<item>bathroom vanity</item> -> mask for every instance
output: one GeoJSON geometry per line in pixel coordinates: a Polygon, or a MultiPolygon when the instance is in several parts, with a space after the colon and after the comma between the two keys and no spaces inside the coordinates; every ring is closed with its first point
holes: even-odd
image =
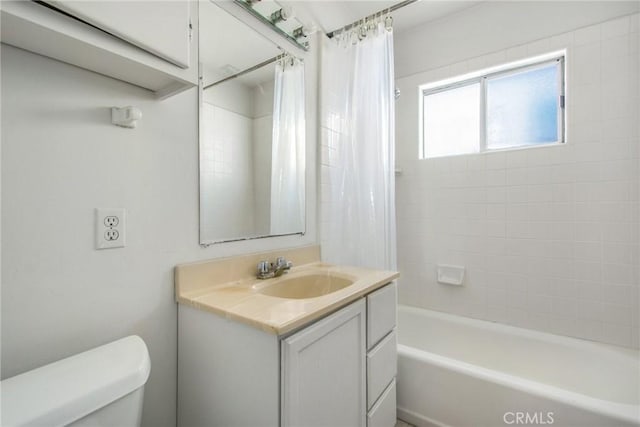
{"type": "Polygon", "coordinates": [[[253,255],[176,267],[176,295],[178,302],[178,425],[183,427],[200,425],[249,426],[339,425],[393,427],[396,419],[395,380],[396,370],[396,286],[393,280],[399,275],[394,272],[330,265],[319,262],[319,248],[314,246],[292,251],[253,255]],[[295,264],[290,272],[278,278],[259,280],[255,278],[255,267],[261,259],[270,259],[283,254],[295,264]],[[306,291],[295,290],[299,283],[306,291]]]}

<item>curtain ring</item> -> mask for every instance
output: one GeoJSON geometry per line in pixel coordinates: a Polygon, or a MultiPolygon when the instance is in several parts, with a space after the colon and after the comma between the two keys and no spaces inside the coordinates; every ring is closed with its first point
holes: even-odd
{"type": "Polygon", "coordinates": [[[368,20],[367,30],[368,32],[372,32],[375,30],[376,26],[376,22],[375,15],[369,19],[368,20]]]}
{"type": "Polygon", "coordinates": [[[360,24],[358,27],[358,34],[359,40],[363,40],[367,35],[367,27],[365,22],[363,18],[360,22],[360,24]]]}
{"type": "Polygon", "coordinates": [[[393,18],[390,14],[390,12],[389,11],[384,21],[385,27],[388,31],[392,30],[393,26],[393,18]]]}

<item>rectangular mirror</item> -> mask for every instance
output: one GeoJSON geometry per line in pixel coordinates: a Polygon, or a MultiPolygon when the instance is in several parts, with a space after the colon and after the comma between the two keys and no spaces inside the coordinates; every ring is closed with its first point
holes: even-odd
{"type": "Polygon", "coordinates": [[[200,2],[200,59],[201,67],[200,107],[200,244],[205,245],[222,242],[292,234],[303,234],[305,230],[305,166],[304,65],[302,61],[286,53],[272,42],[212,2],[200,2]]]}

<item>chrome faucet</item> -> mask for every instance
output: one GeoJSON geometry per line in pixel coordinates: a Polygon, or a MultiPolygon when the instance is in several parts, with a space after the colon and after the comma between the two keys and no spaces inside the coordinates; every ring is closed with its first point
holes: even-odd
{"type": "Polygon", "coordinates": [[[257,269],[257,279],[267,279],[280,276],[285,273],[288,272],[293,265],[292,262],[287,260],[283,257],[278,257],[275,263],[271,263],[267,261],[262,261],[258,264],[257,269]]]}
{"type": "Polygon", "coordinates": [[[293,265],[292,262],[287,260],[283,257],[278,257],[276,260],[275,266],[273,268],[275,278],[276,277],[278,277],[287,272],[288,272],[293,265]]]}

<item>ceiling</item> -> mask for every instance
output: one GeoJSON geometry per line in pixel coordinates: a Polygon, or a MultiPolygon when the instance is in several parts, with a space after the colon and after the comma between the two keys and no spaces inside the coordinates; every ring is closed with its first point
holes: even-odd
{"type": "MultiPolygon", "coordinates": [[[[200,1],[200,59],[203,64],[205,80],[205,85],[255,65],[283,53],[275,44],[216,5],[215,1],[200,1]]],[[[325,33],[335,30],[398,3],[401,0],[342,0],[278,0],[279,5],[289,5],[293,10],[297,19],[306,25],[325,33]]],[[[480,3],[480,1],[450,0],[420,0],[393,12],[394,32],[401,32],[420,24],[441,18],[480,3]]],[[[273,77],[273,67],[267,67],[244,76],[241,80],[248,85],[256,85],[273,77]]],[[[260,8],[274,8],[275,0],[260,0],[260,8]]]]}
{"type": "MultiPolygon", "coordinates": [[[[345,0],[341,1],[329,0],[283,0],[279,3],[290,5],[300,20],[306,23],[313,23],[319,31],[327,33],[352,23],[367,16],[384,10],[400,2],[400,0],[345,0]]],[[[393,12],[394,24],[394,32],[401,32],[420,24],[444,17],[475,5],[482,1],[449,0],[445,1],[420,0],[393,12]]]]}

